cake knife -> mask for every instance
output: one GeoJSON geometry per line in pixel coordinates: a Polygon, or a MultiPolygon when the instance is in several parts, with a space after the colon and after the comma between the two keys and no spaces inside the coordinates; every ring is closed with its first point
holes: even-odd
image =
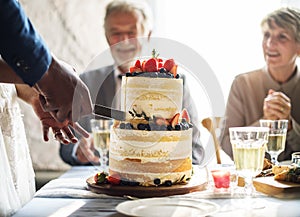
{"type": "Polygon", "coordinates": [[[130,117],[131,117],[129,113],[119,110],[114,109],[110,107],[108,107],[101,105],[95,104],[94,106],[94,110],[93,115],[103,117],[110,118],[118,120],[123,121],[130,119],[130,117]]]}

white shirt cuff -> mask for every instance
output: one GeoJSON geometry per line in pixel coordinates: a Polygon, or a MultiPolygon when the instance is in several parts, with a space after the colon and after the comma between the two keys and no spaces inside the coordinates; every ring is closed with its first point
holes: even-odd
{"type": "Polygon", "coordinates": [[[76,160],[77,162],[78,160],[76,153],[80,142],[80,139],[78,142],[74,144],[72,152],[72,158],[76,160]]]}

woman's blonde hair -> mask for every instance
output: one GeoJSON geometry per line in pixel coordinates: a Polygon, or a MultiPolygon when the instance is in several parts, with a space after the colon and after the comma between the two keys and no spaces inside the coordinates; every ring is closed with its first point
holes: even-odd
{"type": "Polygon", "coordinates": [[[281,8],[269,14],[262,20],[261,24],[262,28],[266,23],[271,29],[272,27],[272,22],[275,22],[276,25],[282,28],[291,32],[294,36],[297,43],[300,43],[300,12],[298,9],[294,8],[284,7],[286,8],[281,8]]]}

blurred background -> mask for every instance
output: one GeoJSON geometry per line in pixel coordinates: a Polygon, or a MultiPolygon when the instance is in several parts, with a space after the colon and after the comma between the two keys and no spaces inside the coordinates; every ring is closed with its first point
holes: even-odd
{"type": "MultiPolygon", "coordinates": [[[[264,63],[261,46],[261,37],[260,20],[268,13],[282,6],[292,6],[300,8],[300,0],[249,0],[245,1],[233,0],[222,1],[222,0],[199,1],[187,0],[183,1],[177,0],[147,0],[153,11],[154,29],[152,36],[172,39],[189,46],[205,59],[216,75],[226,101],[232,81],[236,75],[262,67],[264,63]]],[[[108,0],[90,0],[86,1],[76,0],[19,0],[22,6],[34,25],[38,30],[56,56],[74,66],[78,73],[83,72],[90,62],[100,53],[108,49],[103,28],[104,11],[108,0]]],[[[47,143],[43,142],[40,123],[28,106],[21,102],[24,115],[27,137],[37,178],[37,184],[38,188],[51,179],[56,177],[69,168],[60,158],[58,153],[59,145],[54,139],[47,143]]],[[[196,103],[201,104],[198,110],[200,119],[211,115],[211,109],[208,104],[206,94],[196,85],[191,85],[191,92],[195,94],[196,103]]],[[[207,138],[202,138],[205,144],[207,138]]]]}

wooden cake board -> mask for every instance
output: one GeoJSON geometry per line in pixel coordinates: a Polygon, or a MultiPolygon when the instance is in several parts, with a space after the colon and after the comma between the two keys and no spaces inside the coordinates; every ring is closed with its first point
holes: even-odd
{"type": "Polygon", "coordinates": [[[94,180],[93,176],[88,178],[86,181],[88,186],[88,189],[95,193],[101,194],[105,194],[113,196],[119,196],[123,197],[124,195],[141,198],[159,197],[177,195],[185,194],[197,191],[201,191],[206,189],[207,183],[207,176],[205,168],[199,168],[195,166],[193,169],[193,174],[189,182],[185,184],[177,184],[170,186],[152,186],[148,187],[140,186],[129,186],[121,185],[101,184],[97,185],[94,180]]]}

